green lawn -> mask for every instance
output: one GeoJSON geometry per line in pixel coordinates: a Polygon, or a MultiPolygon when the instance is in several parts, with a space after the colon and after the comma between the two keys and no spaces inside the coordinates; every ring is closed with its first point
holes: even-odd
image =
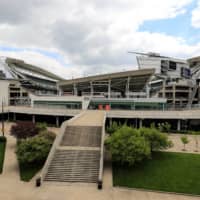
{"type": "Polygon", "coordinates": [[[43,163],[41,164],[42,163],[38,164],[25,164],[27,165],[19,163],[20,173],[20,177],[22,181],[29,181],[35,176],[38,171],[39,173],[39,170],[41,170],[44,164],[43,163]]]}
{"type": "Polygon", "coordinates": [[[158,152],[153,155],[153,159],[141,163],[134,167],[120,166],[113,162],[113,180],[114,186],[123,186],[133,188],[142,188],[146,189],[173,192],[193,194],[200,194],[200,155],[195,154],[160,152],[158,152]]]}
{"type": "Polygon", "coordinates": [[[0,140],[0,173],[2,173],[3,169],[4,157],[5,153],[6,141],[4,141],[0,140]]]}

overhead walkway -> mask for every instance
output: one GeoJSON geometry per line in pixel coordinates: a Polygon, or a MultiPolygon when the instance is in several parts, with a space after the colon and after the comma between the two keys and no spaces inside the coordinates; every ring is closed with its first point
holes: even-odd
{"type": "Polygon", "coordinates": [[[41,174],[41,182],[75,182],[94,183],[98,183],[98,187],[101,188],[102,187],[103,165],[103,155],[105,120],[105,111],[85,111],[68,121],[64,122],[61,128],[61,133],[57,137],[54,143],[41,174]]]}

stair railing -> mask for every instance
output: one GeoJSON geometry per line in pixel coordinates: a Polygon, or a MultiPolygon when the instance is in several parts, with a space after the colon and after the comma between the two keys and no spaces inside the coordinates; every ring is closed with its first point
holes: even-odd
{"type": "Polygon", "coordinates": [[[103,173],[104,157],[104,146],[105,130],[106,114],[107,113],[104,113],[104,117],[102,127],[102,133],[101,142],[100,157],[99,169],[98,184],[98,189],[102,189],[103,183],[103,173]]]}
{"type": "Polygon", "coordinates": [[[39,176],[36,180],[36,186],[40,186],[42,182],[43,182],[46,175],[48,171],[48,169],[55,153],[58,146],[60,145],[61,141],[62,140],[65,133],[66,129],[69,124],[70,123],[75,120],[81,116],[85,113],[85,112],[86,111],[82,112],[69,120],[66,121],[62,123],[60,132],[57,136],[52,146],[48,156],[46,160],[43,168],[41,172],[40,177],[39,176]]]}

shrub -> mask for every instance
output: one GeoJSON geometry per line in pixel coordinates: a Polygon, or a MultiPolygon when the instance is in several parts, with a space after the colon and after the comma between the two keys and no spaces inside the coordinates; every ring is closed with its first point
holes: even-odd
{"type": "Polygon", "coordinates": [[[122,164],[127,162],[130,166],[131,165],[135,164],[135,162],[139,162],[145,159],[146,158],[150,158],[151,156],[151,152],[160,150],[168,148],[172,146],[172,142],[168,140],[167,134],[161,133],[157,129],[153,128],[143,128],[145,127],[138,129],[132,128],[125,125],[123,125],[123,126],[111,135],[105,142],[105,144],[110,151],[111,152],[113,161],[116,161],[122,164]]]}
{"type": "Polygon", "coordinates": [[[141,136],[137,130],[126,126],[127,125],[124,125],[114,133],[107,139],[105,143],[107,147],[111,152],[113,161],[116,161],[122,163],[120,164],[128,163],[129,165],[133,165],[134,163],[139,162],[146,158],[150,158],[150,148],[148,143],[143,136],[141,136]]]}
{"type": "Polygon", "coordinates": [[[186,151],[186,148],[185,147],[187,143],[188,145],[189,141],[187,136],[183,136],[182,135],[181,140],[184,146],[183,151],[186,151]]]}
{"type": "Polygon", "coordinates": [[[121,126],[120,122],[119,124],[115,121],[113,122],[106,128],[106,132],[110,134],[111,134],[118,130],[121,126]]]}
{"type": "Polygon", "coordinates": [[[169,122],[163,122],[165,123],[160,123],[158,124],[158,128],[160,132],[169,132],[171,129],[171,124],[167,123],[169,122]]]}
{"type": "Polygon", "coordinates": [[[173,146],[172,142],[169,140],[166,134],[162,133],[158,130],[154,128],[145,128],[143,127],[139,129],[140,134],[145,137],[145,139],[149,141],[151,152],[154,151],[163,150],[161,149],[166,149],[173,146]]]}
{"type": "Polygon", "coordinates": [[[0,142],[6,142],[6,140],[7,140],[5,136],[0,136],[0,142]]]}
{"type": "Polygon", "coordinates": [[[36,127],[40,130],[38,131],[46,131],[47,129],[47,123],[43,122],[41,123],[36,123],[36,127]]]}
{"type": "Polygon", "coordinates": [[[46,137],[49,135],[45,133],[45,136],[44,135],[44,134],[40,134],[31,138],[25,139],[21,139],[19,143],[17,143],[17,149],[16,153],[19,161],[21,164],[40,163],[46,162],[45,161],[46,159],[53,143],[52,137],[50,140],[50,137],[46,137]]]}
{"type": "Polygon", "coordinates": [[[56,136],[57,135],[53,132],[46,130],[41,132],[40,132],[38,136],[43,137],[51,141],[55,141],[54,140],[56,136]]]}
{"type": "Polygon", "coordinates": [[[15,136],[18,139],[26,139],[24,138],[32,137],[38,134],[39,132],[39,130],[34,123],[30,122],[17,122],[16,124],[11,127],[11,135],[15,136]]]}

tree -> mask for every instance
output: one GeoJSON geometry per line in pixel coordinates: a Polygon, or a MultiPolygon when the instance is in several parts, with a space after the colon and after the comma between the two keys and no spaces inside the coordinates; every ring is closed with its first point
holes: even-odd
{"type": "Polygon", "coordinates": [[[32,137],[38,134],[39,132],[39,130],[34,123],[30,122],[26,121],[28,122],[18,122],[14,125],[11,128],[11,135],[15,136],[18,139],[26,139],[24,138],[32,137]]]}
{"type": "Polygon", "coordinates": [[[167,123],[169,122],[163,122],[165,123],[160,123],[158,124],[158,128],[160,132],[167,132],[168,133],[169,132],[171,128],[171,124],[167,123]]]}
{"type": "Polygon", "coordinates": [[[111,134],[118,130],[121,126],[120,122],[119,124],[115,121],[113,122],[106,128],[106,132],[110,134],[111,134]]]}
{"type": "Polygon", "coordinates": [[[198,152],[199,144],[198,137],[199,133],[194,131],[191,133],[194,135],[195,145],[195,150],[193,151],[198,152]]]}
{"type": "Polygon", "coordinates": [[[186,148],[186,144],[190,143],[189,142],[188,137],[187,136],[183,136],[182,135],[181,140],[184,146],[183,151],[187,151],[186,150],[185,146],[186,148]]]}
{"type": "Polygon", "coordinates": [[[38,131],[46,131],[47,129],[47,123],[43,122],[41,123],[36,123],[36,127],[40,130],[38,131]]]}
{"type": "Polygon", "coordinates": [[[151,152],[161,150],[166,149],[173,146],[173,144],[168,138],[166,134],[162,133],[158,130],[157,129],[152,127],[153,128],[147,128],[143,127],[138,130],[141,135],[145,137],[145,139],[149,141],[151,152]]]}
{"type": "Polygon", "coordinates": [[[52,138],[48,137],[45,137],[47,136],[43,134],[39,134],[35,136],[27,139],[21,139],[20,142],[17,143],[17,152],[16,150],[17,157],[20,163],[23,164],[40,163],[44,163],[47,157],[53,143],[53,142],[52,138]]]}
{"type": "Polygon", "coordinates": [[[110,136],[106,141],[105,143],[107,147],[110,151],[111,152],[113,161],[116,161],[121,163],[122,164],[127,163],[130,165],[132,165],[145,159],[150,157],[150,147],[148,141],[142,136],[140,134],[137,130],[124,125],[110,136]]]}
{"type": "Polygon", "coordinates": [[[41,137],[43,137],[51,141],[55,141],[54,140],[56,136],[55,133],[47,130],[40,132],[38,136],[41,137]]]}

